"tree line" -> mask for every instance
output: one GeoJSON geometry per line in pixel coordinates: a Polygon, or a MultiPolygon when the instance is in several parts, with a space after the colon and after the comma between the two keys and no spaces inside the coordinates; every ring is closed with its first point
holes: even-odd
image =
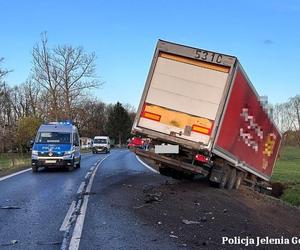
{"type": "MultiPolygon", "coordinates": [[[[0,152],[15,150],[23,151],[27,149],[30,139],[34,137],[37,129],[40,124],[48,121],[71,120],[78,126],[81,136],[92,137],[96,135],[108,135],[118,143],[123,144],[130,135],[130,130],[135,114],[134,108],[128,104],[124,106],[120,103],[112,104],[106,104],[91,95],[91,90],[98,88],[103,84],[96,74],[95,53],[88,53],[81,47],[75,47],[71,45],[59,45],[49,48],[47,34],[42,32],[40,41],[33,46],[32,53],[32,66],[27,80],[18,86],[10,87],[5,83],[5,77],[11,72],[4,65],[4,59],[0,57],[0,152]]],[[[272,107],[274,120],[283,135],[283,144],[300,146],[300,95],[296,95],[286,102],[277,104],[272,107]]]]}
{"type": "Polygon", "coordinates": [[[48,44],[47,33],[42,33],[40,41],[33,47],[32,54],[32,67],[28,79],[23,83],[17,86],[13,87],[8,86],[5,81],[5,77],[11,72],[3,66],[4,59],[0,57],[0,152],[5,152],[14,150],[25,151],[28,149],[30,141],[34,136],[40,124],[49,121],[71,120],[76,124],[79,129],[81,136],[92,137],[96,135],[108,135],[118,143],[124,143],[130,135],[130,131],[135,111],[133,107],[128,104],[123,106],[121,103],[111,104],[105,104],[89,93],[103,84],[96,74],[96,67],[95,63],[96,57],[95,53],[88,53],[81,47],[75,47],[71,45],[60,45],[50,48],[48,44]]]}
{"type": "Polygon", "coordinates": [[[288,100],[287,102],[279,103],[281,104],[276,104],[273,109],[273,118],[279,129],[282,132],[283,136],[283,145],[289,145],[296,146],[300,147],[300,95],[296,95],[288,100]]]}

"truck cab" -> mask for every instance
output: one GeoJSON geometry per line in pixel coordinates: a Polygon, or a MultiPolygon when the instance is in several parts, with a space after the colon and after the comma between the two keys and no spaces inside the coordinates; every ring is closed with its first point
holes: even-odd
{"type": "Polygon", "coordinates": [[[93,146],[92,150],[93,154],[101,152],[105,153],[109,153],[110,151],[111,146],[110,139],[108,136],[95,136],[93,142],[93,146]]]}
{"type": "Polygon", "coordinates": [[[70,122],[52,122],[45,124],[41,125],[37,133],[32,150],[32,171],[37,172],[40,167],[53,168],[59,168],[63,167],[68,169],[70,171],[76,167],[80,167],[81,156],[80,151],[80,144],[78,131],[76,127],[70,122]]]}

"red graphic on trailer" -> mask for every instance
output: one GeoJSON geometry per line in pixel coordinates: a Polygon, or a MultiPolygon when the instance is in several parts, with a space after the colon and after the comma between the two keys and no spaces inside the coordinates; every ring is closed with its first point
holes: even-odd
{"type": "Polygon", "coordinates": [[[255,93],[248,83],[248,80],[239,68],[233,86],[229,101],[217,140],[216,145],[236,157],[239,161],[243,161],[249,166],[260,173],[268,177],[271,176],[281,138],[280,134],[274,125],[270,120],[267,113],[262,106],[255,93]]]}

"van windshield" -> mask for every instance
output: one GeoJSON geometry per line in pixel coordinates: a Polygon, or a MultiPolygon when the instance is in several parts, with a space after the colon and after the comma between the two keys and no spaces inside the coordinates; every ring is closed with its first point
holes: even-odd
{"type": "Polygon", "coordinates": [[[36,143],[46,143],[63,144],[67,144],[71,143],[70,138],[71,140],[71,135],[70,133],[56,132],[39,132],[36,138],[36,143]]]}
{"type": "Polygon", "coordinates": [[[94,143],[105,144],[107,143],[107,139],[94,139],[94,143]]]}

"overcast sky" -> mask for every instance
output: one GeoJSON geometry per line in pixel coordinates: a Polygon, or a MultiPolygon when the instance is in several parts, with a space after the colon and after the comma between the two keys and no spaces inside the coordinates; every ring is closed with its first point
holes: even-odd
{"type": "Polygon", "coordinates": [[[0,0],[0,57],[5,57],[4,66],[14,71],[5,79],[10,86],[17,85],[25,81],[29,74],[32,60],[31,55],[32,48],[40,39],[40,32],[47,31],[50,46],[61,44],[70,44],[74,46],[83,46],[87,52],[95,52],[97,56],[97,74],[105,84],[99,89],[92,92],[101,100],[108,103],[119,101],[137,106],[143,88],[157,40],[161,39],[227,54],[237,56],[260,95],[267,95],[272,104],[285,101],[290,97],[300,93],[300,1],[289,1],[229,0],[225,1],[183,0],[153,0],[149,1],[135,0],[93,0],[29,0],[25,1],[9,0],[0,0]]]}

